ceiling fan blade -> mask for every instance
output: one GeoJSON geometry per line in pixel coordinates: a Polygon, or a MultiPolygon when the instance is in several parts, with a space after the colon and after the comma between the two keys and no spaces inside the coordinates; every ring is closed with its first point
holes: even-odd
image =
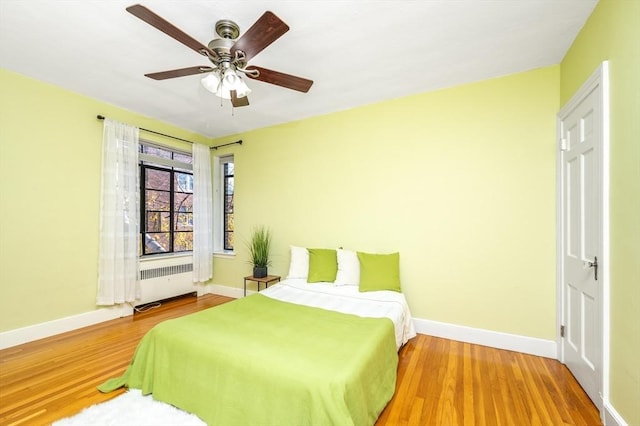
{"type": "Polygon", "coordinates": [[[239,98],[237,97],[237,93],[235,90],[231,90],[233,91],[230,91],[231,97],[231,102],[234,107],[238,107],[247,106],[249,105],[248,97],[246,96],[239,98]]]}
{"type": "Polygon", "coordinates": [[[185,76],[204,73],[211,72],[214,68],[206,66],[195,66],[191,67],[166,71],[154,73],[145,74],[145,76],[151,78],[155,80],[162,80],[185,76]]]}
{"type": "Polygon", "coordinates": [[[313,81],[308,79],[287,74],[259,67],[255,66],[250,66],[245,69],[248,71],[256,70],[260,72],[258,76],[252,76],[250,72],[246,74],[248,77],[268,83],[280,86],[305,93],[311,88],[313,81]]]}
{"type": "Polygon", "coordinates": [[[126,8],[127,11],[142,20],[168,35],[183,44],[197,52],[206,56],[208,54],[213,57],[217,57],[216,53],[175,26],[147,8],[139,4],[135,4],[126,8]]]}
{"type": "Polygon", "coordinates": [[[231,49],[231,55],[235,58],[235,52],[239,50],[244,52],[246,61],[248,61],[280,37],[289,30],[289,26],[268,10],[241,36],[231,49]]]}

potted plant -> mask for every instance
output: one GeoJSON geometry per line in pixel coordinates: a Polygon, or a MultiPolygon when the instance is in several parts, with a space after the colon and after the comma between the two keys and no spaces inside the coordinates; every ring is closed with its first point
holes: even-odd
{"type": "Polygon", "coordinates": [[[250,241],[248,244],[250,258],[249,262],[253,265],[253,276],[257,278],[262,278],[267,276],[267,267],[272,264],[269,259],[269,255],[271,243],[271,233],[269,229],[263,226],[259,226],[253,229],[250,241]]]}

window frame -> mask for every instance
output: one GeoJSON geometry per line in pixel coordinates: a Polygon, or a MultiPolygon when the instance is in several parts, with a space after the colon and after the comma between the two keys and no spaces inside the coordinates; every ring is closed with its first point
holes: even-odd
{"type": "MultiPolygon", "coordinates": [[[[175,251],[175,233],[189,232],[193,235],[193,230],[189,231],[175,229],[178,211],[175,210],[175,199],[176,191],[175,184],[176,174],[179,173],[193,176],[193,168],[192,164],[179,161],[172,158],[165,158],[142,152],[146,146],[171,152],[172,157],[176,154],[192,157],[192,153],[171,147],[161,145],[140,140],[140,147],[139,157],[138,161],[140,186],[139,192],[140,202],[139,258],[150,258],[164,256],[183,256],[192,253],[192,250],[187,250],[175,251]],[[146,192],[147,190],[145,178],[147,169],[161,171],[169,173],[169,191],[163,190],[157,191],[169,192],[169,251],[153,253],[145,253],[146,244],[145,241],[147,212],[146,205],[146,192]]],[[[179,194],[189,194],[189,192],[178,191],[179,194]]],[[[193,194],[193,187],[191,187],[191,194],[193,194]]]]}
{"type": "Polygon", "coordinates": [[[225,172],[224,164],[229,162],[234,164],[234,189],[233,198],[234,210],[233,214],[235,220],[235,207],[236,185],[235,186],[236,168],[237,170],[234,154],[226,154],[214,157],[214,204],[213,208],[214,224],[214,254],[219,255],[223,255],[234,256],[237,244],[230,250],[225,248],[225,181],[225,172]]]}

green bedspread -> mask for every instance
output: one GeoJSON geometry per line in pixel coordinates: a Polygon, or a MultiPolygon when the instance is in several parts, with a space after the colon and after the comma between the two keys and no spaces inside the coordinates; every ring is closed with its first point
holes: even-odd
{"type": "Polygon", "coordinates": [[[166,402],[197,415],[209,425],[272,425],[276,426],[293,425],[372,425],[394,393],[398,360],[392,321],[385,318],[365,318],[278,301],[259,294],[250,296],[183,317],[158,324],[142,338],[131,363],[123,376],[109,380],[98,388],[104,393],[123,386],[141,389],[144,394],[152,393],[155,399],[166,402]]]}

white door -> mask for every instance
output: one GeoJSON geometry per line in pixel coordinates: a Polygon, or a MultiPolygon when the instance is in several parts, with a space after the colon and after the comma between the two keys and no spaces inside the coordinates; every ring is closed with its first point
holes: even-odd
{"type": "Polygon", "coordinates": [[[562,314],[564,329],[562,344],[563,360],[594,403],[601,411],[603,406],[602,396],[603,334],[603,267],[604,263],[603,236],[603,138],[604,132],[602,83],[593,83],[582,88],[559,114],[559,126],[561,142],[560,162],[561,172],[561,245],[562,251],[560,255],[562,290],[562,314]]]}

